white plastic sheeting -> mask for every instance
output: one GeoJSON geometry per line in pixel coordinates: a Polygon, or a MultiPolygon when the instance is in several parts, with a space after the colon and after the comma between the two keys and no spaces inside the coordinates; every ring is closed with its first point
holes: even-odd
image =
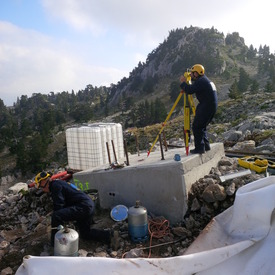
{"type": "Polygon", "coordinates": [[[129,274],[133,275],[170,274],[180,275],[195,274],[207,275],[220,274],[226,275],[237,274],[275,274],[275,226],[273,212],[275,205],[275,177],[271,176],[251,183],[244,186],[237,191],[234,205],[212,220],[192,245],[191,245],[183,256],[167,258],[149,259],[144,258],[128,259],[121,259],[78,257],[35,257],[29,256],[24,259],[22,264],[15,275],[36,275],[53,274],[57,275],[84,274],[129,274]]]}

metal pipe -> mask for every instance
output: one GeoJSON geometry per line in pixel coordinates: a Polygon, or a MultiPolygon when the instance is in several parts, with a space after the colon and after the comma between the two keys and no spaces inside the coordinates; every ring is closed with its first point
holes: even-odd
{"type": "Polygon", "coordinates": [[[106,142],[107,153],[108,155],[109,163],[111,166],[111,160],[109,148],[108,142],[106,142]]]}
{"type": "Polygon", "coordinates": [[[115,162],[117,162],[117,158],[115,150],[115,148],[113,140],[111,140],[113,151],[115,159],[115,162]]]}
{"type": "Polygon", "coordinates": [[[127,143],[125,139],[124,140],[124,149],[126,157],[126,165],[129,166],[129,160],[128,156],[127,143]]]}
{"type": "Polygon", "coordinates": [[[167,142],[165,132],[163,129],[163,136],[165,148],[166,153],[168,150],[167,142]]]}
{"type": "Polygon", "coordinates": [[[161,160],[164,160],[164,156],[162,144],[161,134],[159,134],[159,139],[161,152],[161,156],[162,156],[161,160]]]}
{"type": "Polygon", "coordinates": [[[239,177],[240,177],[251,174],[251,170],[245,170],[243,171],[236,172],[234,173],[228,174],[221,176],[220,177],[221,182],[225,182],[225,181],[239,177]]]}
{"type": "Polygon", "coordinates": [[[138,156],[140,156],[139,147],[138,138],[136,134],[135,137],[136,148],[138,156]]]}

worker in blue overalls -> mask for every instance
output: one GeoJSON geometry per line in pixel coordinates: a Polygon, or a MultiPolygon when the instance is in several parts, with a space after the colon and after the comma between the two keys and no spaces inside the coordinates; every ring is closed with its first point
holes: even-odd
{"type": "Polygon", "coordinates": [[[70,221],[75,221],[79,231],[81,238],[88,240],[94,240],[98,241],[111,242],[111,237],[112,231],[110,230],[98,229],[90,228],[92,221],[95,206],[93,200],[85,193],[75,188],[69,184],[65,181],[56,179],[54,180],[51,179],[51,174],[44,171],[36,175],[35,180],[36,186],[41,189],[46,193],[50,193],[53,201],[53,210],[51,222],[52,229],[51,236],[51,245],[54,246],[54,237],[56,232],[59,225],[63,225],[70,221]]]}
{"type": "Polygon", "coordinates": [[[195,118],[193,122],[192,127],[194,138],[195,148],[192,150],[190,150],[190,153],[195,154],[202,154],[210,150],[210,144],[209,140],[207,136],[207,131],[206,127],[212,120],[217,110],[217,94],[215,84],[206,77],[204,67],[200,64],[195,64],[191,69],[191,76],[192,84],[186,84],[186,78],[183,76],[180,77],[180,86],[183,91],[188,94],[195,94],[199,102],[196,108],[195,118]]]}

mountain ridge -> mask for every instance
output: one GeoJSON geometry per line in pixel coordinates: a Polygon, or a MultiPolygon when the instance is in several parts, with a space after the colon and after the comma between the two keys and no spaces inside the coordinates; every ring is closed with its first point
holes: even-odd
{"type": "MultiPolygon", "coordinates": [[[[51,162],[56,162],[63,166],[66,161],[66,145],[64,141],[53,149],[49,149],[55,141],[56,137],[70,125],[111,119],[112,121],[121,123],[124,129],[131,127],[143,127],[147,125],[162,122],[173,104],[180,90],[179,85],[179,76],[196,63],[202,63],[205,67],[207,76],[216,84],[218,91],[218,98],[221,105],[226,100],[241,100],[247,92],[252,94],[263,93],[268,97],[275,89],[275,59],[268,46],[260,47],[258,51],[252,45],[246,46],[242,37],[236,32],[225,36],[214,28],[205,29],[192,26],[188,28],[172,30],[167,38],[155,49],[149,54],[145,63],[140,62],[130,73],[128,78],[124,78],[115,85],[98,87],[88,84],[84,90],[70,93],[64,92],[55,94],[51,91],[48,95],[36,93],[30,97],[22,96],[11,108],[7,108],[0,99],[0,141],[1,175],[19,172],[24,174],[36,172],[49,166],[51,162]],[[12,165],[6,165],[6,159],[12,159],[12,165]]],[[[180,113],[182,105],[178,104],[173,117],[180,113]]],[[[215,117],[215,123],[219,123],[220,116],[215,117]]],[[[223,119],[222,123],[227,123],[223,119]]]]}

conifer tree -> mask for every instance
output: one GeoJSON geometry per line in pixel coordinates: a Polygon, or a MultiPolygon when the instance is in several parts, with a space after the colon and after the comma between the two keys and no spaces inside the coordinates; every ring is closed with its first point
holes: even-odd
{"type": "Polygon", "coordinates": [[[242,93],[246,92],[251,82],[251,81],[249,76],[243,68],[240,68],[239,73],[238,89],[240,93],[242,93]]]}
{"type": "Polygon", "coordinates": [[[254,81],[253,79],[250,87],[251,93],[257,93],[259,89],[259,82],[258,84],[257,80],[254,79],[254,81]]]}
{"type": "Polygon", "coordinates": [[[229,93],[228,95],[231,99],[235,99],[239,97],[240,95],[239,91],[238,86],[237,80],[235,78],[234,82],[229,89],[229,93]]]}

